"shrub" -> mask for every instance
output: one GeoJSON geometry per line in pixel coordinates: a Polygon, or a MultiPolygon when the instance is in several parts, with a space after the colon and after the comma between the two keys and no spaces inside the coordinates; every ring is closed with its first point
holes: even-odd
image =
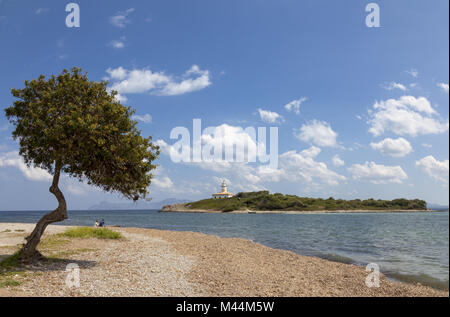
{"type": "Polygon", "coordinates": [[[72,238],[83,238],[83,239],[87,238],[110,239],[118,239],[123,238],[121,234],[112,230],[105,228],[97,228],[81,227],[77,227],[79,228],[75,228],[69,229],[64,233],[61,234],[61,236],[72,238]]]}

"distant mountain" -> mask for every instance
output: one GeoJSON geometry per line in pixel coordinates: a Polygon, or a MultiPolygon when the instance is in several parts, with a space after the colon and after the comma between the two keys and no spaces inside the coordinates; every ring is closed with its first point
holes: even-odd
{"type": "Polygon", "coordinates": [[[135,203],[131,202],[117,203],[113,203],[104,201],[90,207],[89,210],[137,210],[158,209],[162,209],[163,206],[167,205],[176,204],[180,204],[185,203],[190,201],[188,200],[179,199],[173,198],[169,198],[158,202],[149,201],[151,202],[143,201],[139,201],[135,203]]]}
{"type": "Polygon", "coordinates": [[[436,210],[449,210],[449,206],[442,205],[430,203],[428,203],[427,206],[429,209],[436,210]]]}

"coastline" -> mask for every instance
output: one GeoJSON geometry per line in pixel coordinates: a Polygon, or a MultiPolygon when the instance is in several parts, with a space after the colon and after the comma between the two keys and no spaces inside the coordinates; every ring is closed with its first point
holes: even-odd
{"type": "Polygon", "coordinates": [[[212,213],[235,214],[317,214],[340,213],[388,213],[411,212],[441,212],[437,210],[400,210],[402,209],[394,210],[378,210],[374,209],[370,210],[359,209],[351,210],[321,210],[299,211],[273,210],[236,210],[228,212],[225,212],[218,210],[190,209],[185,207],[184,204],[176,204],[172,205],[168,205],[163,207],[159,212],[169,212],[192,213],[212,213]]]}
{"type": "MultiPolygon", "coordinates": [[[[388,280],[384,275],[380,275],[380,288],[370,288],[365,285],[367,274],[365,268],[354,265],[334,262],[314,257],[302,256],[290,251],[274,249],[245,239],[235,238],[221,238],[203,233],[170,231],[136,228],[110,228],[123,234],[125,239],[118,241],[107,241],[92,239],[75,239],[62,246],[55,245],[51,251],[45,250],[48,254],[59,254],[60,260],[36,269],[30,269],[23,284],[15,287],[0,288],[0,296],[238,296],[242,297],[259,296],[409,296],[449,296],[448,291],[440,291],[418,284],[407,284],[388,280]],[[65,268],[67,263],[77,263],[80,267],[80,288],[73,290],[65,286],[66,273],[65,268]]],[[[0,223],[0,258],[13,253],[26,235],[33,229],[34,224],[14,224],[0,223]]],[[[65,226],[49,226],[46,238],[65,230],[65,226]]]]}

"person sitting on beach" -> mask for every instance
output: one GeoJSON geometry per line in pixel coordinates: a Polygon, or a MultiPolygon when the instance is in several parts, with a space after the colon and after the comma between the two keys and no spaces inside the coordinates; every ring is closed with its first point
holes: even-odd
{"type": "Polygon", "coordinates": [[[100,227],[104,227],[105,226],[105,222],[104,219],[102,219],[99,225],[100,227]]]}
{"type": "Polygon", "coordinates": [[[99,227],[99,221],[97,220],[96,219],[94,227],[97,228],[99,227]]]}

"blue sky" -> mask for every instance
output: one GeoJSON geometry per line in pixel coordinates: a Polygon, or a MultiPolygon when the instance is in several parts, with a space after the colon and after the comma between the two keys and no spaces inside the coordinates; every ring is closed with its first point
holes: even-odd
{"type": "MultiPolygon", "coordinates": [[[[448,204],[449,185],[449,87],[449,7],[447,0],[422,1],[416,0],[376,1],[380,8],[381,28],[368,28],[365,23],[367,1],[252,1],[74,1],[80,6],[81,28],[66,28],[65,1],[38,1],[0,0],[0,70],[0,112],[14,102],[9,89],[23,87],[23,80],[58,73],[63,69],[77,66],[87,71],[91,80],[109,79],[111,88],[118,90],[124,104],[136,108],[140,127],[144,135],[151,135],[163,150],[150,192],[155,201],[171,197],[200,200],[219,190],[220,179],[227,178],[231,192],[265,189],[302,196],[391,199],[401,197],[422,199],[433,203],[448,204]],[[221,164],[174,163],[168,154],[176,140],[169,139],[171,130],[180,125],[192,131],[193,118],[202,119],[202,127],[211,126],[228,133],[226,139],[238,142],[246,139],[245,127],[278,127],[279,170],[266,171],[260,164],[225,163],[221,164]]],[[[0,210],[50,209],[56,204],[49,191],[49,175],[40,170],[26,169],[17,154],[18,144],[10,138],[13,128],[2,114],[0,120],[0,210]]],[[[107,194],[64,176],[61,182],[70,209],[83,209],[102,201],[121,201],[119,194],[107,194]]]]}

